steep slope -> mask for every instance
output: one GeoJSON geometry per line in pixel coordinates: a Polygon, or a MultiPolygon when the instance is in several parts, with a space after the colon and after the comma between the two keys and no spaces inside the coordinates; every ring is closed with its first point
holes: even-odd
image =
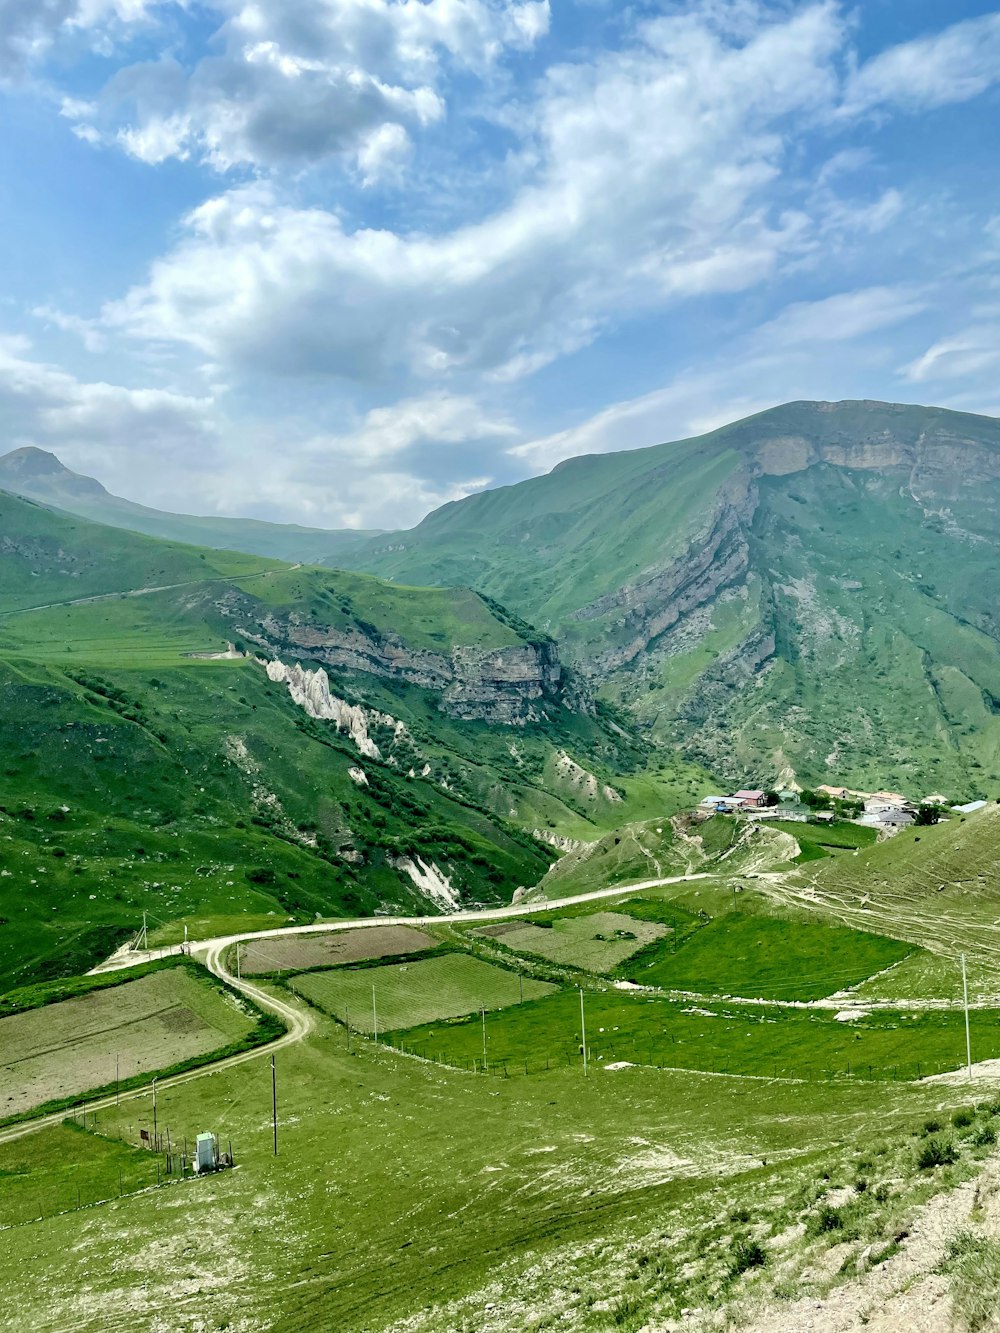
{"type": "Polygon", "coordinates": [[[243,551],[285,560],[316,564],[330,564],[378,534],[372,531],[326,530],[247,519],[182,515],[155,510],[109,493],[99,481],[70,471],[52,453],[29,446],[0,456],[0,488],[93,521],[176,542],[186,542],[217,549],[243,551]]]}
{"type": "Polygon", "coordinates": [[[464,583],[482,589],[556,637],[562,655],[608,697],[628,706],[653,736],[733,780],[827,780],[975,794],[1000,774],[1000,730],[997,726],[1000,634],[995,616],[1000,576],[993,554],[1000,524],[1000,421],[940,409],[866,402],[788,404],[691,440],[631,452],[568,460],[543,477],[446,506],[409,533],[378,539],[352,561],[384,575],[428,583],[464,583]]]}
{"type": "Polygon", "coordinates": [[[680,767],[662,781],[644,771],[646,756],[600,706],[584,714],[569,706],[553,644],[467,590],[407,589],[361,574],[339,574],[170,544],[88,523],[0,492],[0,986],[25,977],[81,970],[137,928],[145,910],[160,939],[180,939],[184,923],[201,935],[220,928],[400,909],[432,911],[464,901],[503,901],[542,876],[557,853],[534,833],[593,832],[690,800],[704,776],[680,767]],[[609,798],[591,799],[591,789],[544,780],[565,754],[609,798]]]}

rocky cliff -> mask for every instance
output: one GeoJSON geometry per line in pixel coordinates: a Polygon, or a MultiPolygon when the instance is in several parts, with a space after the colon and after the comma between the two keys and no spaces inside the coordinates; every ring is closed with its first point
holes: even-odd
{"type": "MultiPolygon", "coordinates": [[[[302,659],[343,671],[405,681],[437,693],[442,711],[455,719],[521,727],[541,719],[545,705],[560,703],[562,670],[554,645],[550,641],[520,642],[496,648],[457,644],[444,653],[412,647],[400,636],[359,623],[345,628],[320,624],[296,611],[280,612],[261,607],[249,596],[229,593],[217,606],[231,624],[235,635],[263,650],[266,656],[290,664],[302,659]]],[[[296,680],[294,689],[322,689],[313,676],[309,687],[296,680]]],[[[334,706],[327,699],[311,701],[324,708],[334,706]]]]}

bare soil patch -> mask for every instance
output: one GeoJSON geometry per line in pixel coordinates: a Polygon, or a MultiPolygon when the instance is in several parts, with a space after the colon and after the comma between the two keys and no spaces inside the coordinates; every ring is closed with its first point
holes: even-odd
{"type": "Polygon", "coordinates": [[[79,1095],[115,1081],[116,1067],[122,1080],[209,1053],[245,1036],[254,1026],[256,1018],[214,985],[196,979],[186,969],[178,967],[0,1020],[0,1117],[15,1115],[55,1099],[79,1095]]]}
{"type": "Polygon", "coordinates": [[[412,927],[389,925],[333,932],[328,935],[292,936],[250,941],[241,946],[240,959],[242,976],[257,975],[283,970],[292,971],[319,968],[423,951],[436,947],[438,940],[412,927]]]}

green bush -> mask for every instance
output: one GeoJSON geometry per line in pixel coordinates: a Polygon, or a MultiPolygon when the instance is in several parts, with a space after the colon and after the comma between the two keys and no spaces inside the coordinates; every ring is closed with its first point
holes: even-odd
{"type": "Polygon", "coordinates": [[[922,1134],[927,1135],[937,1133],[942,1127],[941,1122],[935,1118],[930,1118],[924,1122],[922,1134]]]}
{"type": "Polygon", "coordinates": [[[959,1153],[954,1144],[949,1140],[929,1139],[919,1152],[917,1159],[917,1165],[920,1170],[929,1170],[940,1166],[953,1164],[958,1159],[959,1153]]]}
{"type": "Polygon", "coordinates": [[[970,1109],[966,1108],[961,1108],[953,1113],[952,1118],[952,1124],[957,1128],[964,1128],[970,1126],[973,1122],[975,1118],[974,1112],[970,1109]]]}
{"type": "Polygon", "coordinates": [[[844,1219],[839,1209],[830,1205],[823,1205],[816,1214],[815,1227],[818,1232],[823,1233],[842,1230],[844,1225],[844,1219]]]}
{"type": "Polygon", "coordinates": [[[732,1254],[731,1271],[734,1276],[755,1269],[765,1267],[767,1260],[767,1252],[759,1242],[750,1238],[739,1238],[732,1244],[732,1254]]]}

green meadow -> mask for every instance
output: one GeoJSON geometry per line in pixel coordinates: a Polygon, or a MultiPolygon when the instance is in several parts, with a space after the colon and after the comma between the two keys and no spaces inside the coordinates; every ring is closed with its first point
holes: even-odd
{"type": "MultiPolygon", "coordinates": [[[[600,1066],[626,1063],[764,1078],[819,1080],[846,1077],[877,1080],[910,1080],[961,1067],[965,1058],[965,1031],[961,1011],[878,1010],[852,1022],[837,1021],[834,1011],[717,1003],[702,999],[686,1002],[612,991],[584,991],[583,996],[589,1061],[595,1076],[605,1077],[600,1066]]],[[[582,1066],[580,992],[569,990],[487,1017],[487,1059],[495,1072],[538,1074],[556,1068],[582,1066]]],[[[449,1023],[427,1024],[385,1037],[416,1053],[467,1069],[482,1059],[483,1035],[476,1017],[449,1023]]],[[[1000,1057],[1000,1010],[979,1010],[972,1014],[971,1033],[976,1060],[1000,1057]]]]}

